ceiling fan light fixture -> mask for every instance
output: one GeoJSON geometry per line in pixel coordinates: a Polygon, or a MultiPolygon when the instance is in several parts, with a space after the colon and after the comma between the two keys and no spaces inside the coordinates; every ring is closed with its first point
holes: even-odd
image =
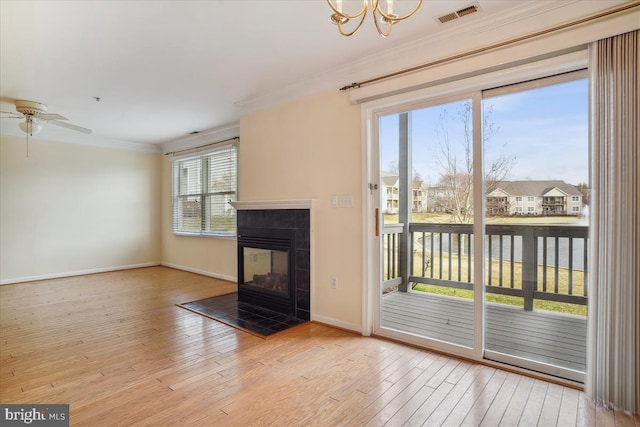
{"type": "Polygon", "coordinates": [[[9,118],[24,119],[24,122],[19,123],[19,127],[22,131],[31,136],[40,132],[43,128],[43,122],[87,134],[91,134],[92,130],[66,122],[67,118],[57,113],[47,113],[47,105],[35,101],[15,100],[16,113],[1,111],[3,118],[9,118]]]}
{"type": "Polygon", "coordinates": [[[43,127],[38,121],[38,120],[32,117],[27,116],[25,121],[20,123],[19,124],[20,129],[27,134],[31,136],[38,133],[42,131],[43,127]]]}

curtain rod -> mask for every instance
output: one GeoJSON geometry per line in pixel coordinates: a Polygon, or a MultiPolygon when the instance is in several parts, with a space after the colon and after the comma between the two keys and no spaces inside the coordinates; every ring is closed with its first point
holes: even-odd
{"type": "Polygon", "coordinates": [[[195,150],[203,148],[217,145],[222,144],[226,142],[237,140],[239,141],[239,137],[234,137],[232,138],[228,138],[228,139],[202,145],[194,147],[176,151],[164,153],[164,155],[175,155],[195,150]]]}
{"type": "Polygon", "coordinates": [[[421,70],[434,66],[464,58],[528,40],[572,27],[593,21],[640,6],[640,1],[634,1],[634,2],[620,6],[583,18],[572,21],[532,33],[487,46],[471,50],[465,52],[412,67],[359,82],[355,82],[340,88],[339,91],[345,91],[350,89],[359,88],[364,85],[421,70]]]}

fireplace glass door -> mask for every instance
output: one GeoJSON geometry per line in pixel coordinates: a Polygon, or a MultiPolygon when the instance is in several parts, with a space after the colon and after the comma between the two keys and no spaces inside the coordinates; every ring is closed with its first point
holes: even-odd
{"type": "Polygon", "coordinates": [[[281,295],[285,297],[289,295],[289,268],[288,264],[289,256],[288,250],[281,250],[265,249],[250,247],[243,247],[243,261],[244,285],[248,286],[257,291],[264,291],[281,295]]]}

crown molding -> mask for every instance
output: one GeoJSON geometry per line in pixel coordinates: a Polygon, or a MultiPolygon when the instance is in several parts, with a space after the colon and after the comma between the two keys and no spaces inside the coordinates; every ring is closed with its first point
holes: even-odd
{"type": "MultiPolygon", "coordinates": [[[[529,33],[591,14],[603,10],[604,1],[587,2],[575,0],[569,1],[519,2],[517,7],[491,15],[491,19],[484,19],[481,3],[480,12],[460,20],[438,26],[437,31],[388,51],[372,54],[317,75],[274,90],[268,91],[235,103],[243,115],[290,102],[330,90],[335,90],[353,81],[361,81],[415,66],[450,55],[529,33]]],[[[623,1],[610,2],[613,6],[624,3],[623,1]]]]}
{"type": "Polygon", "coordinates": [[[206,144],[215,143],[234,138],[239,137],[240,131],[239,122],[235,122],[213,128],[194,134],[179,138],[174,139],[166,142],[161,145],[161,149],[163,153],[178,152],[176,151],[188,150],[206,144]]]}
{"type": "MultiPolygon", "coordinates": [[[[132,151],[155,153],[161,153],[161,148],[159,144],[145,143],[140,143],[111,138],[106,137],[94,134],[89,135],[70,133],[62,131],[48,131],[45,133],[31,136],[30,139],[61,143],[84,145],[96,147],[132,151]]],[[[16,131],[5,131],[6,126],[3,126],[1,135],[27,139],[25,133],[16,131]]]]}

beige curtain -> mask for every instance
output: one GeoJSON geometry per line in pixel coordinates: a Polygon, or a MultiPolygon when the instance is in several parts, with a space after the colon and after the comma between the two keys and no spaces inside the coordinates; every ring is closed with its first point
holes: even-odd
{"type": "Polygon", "coordinates": [[[640,53],[639,30],[595,42],[590,46],[591,100],[592,121],[591,125],[592,199],[591,257],[589,279],[589,347],[586,390],[589,397],[599,404],[637,413],[640,409],[640,176],[638,169],[640,158],[640,135],[638,128],[640,117],[640,53]]]}

